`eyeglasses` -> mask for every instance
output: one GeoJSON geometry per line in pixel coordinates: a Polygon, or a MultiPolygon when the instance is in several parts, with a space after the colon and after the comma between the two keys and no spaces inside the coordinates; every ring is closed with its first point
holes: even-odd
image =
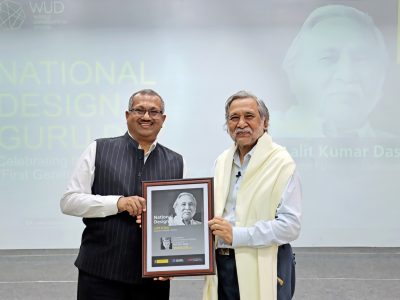
{"type": "Polygon", "coordinates": [[[129,111],[135,114],[140,116],[144,116],[147,112],[151,118],[156,118],[160,117],[163,113],[163,112],[158,110],[152,109],[149,110],[145,109],[138,108],[138,109],[133,108],[129,110],[129,111]]]}

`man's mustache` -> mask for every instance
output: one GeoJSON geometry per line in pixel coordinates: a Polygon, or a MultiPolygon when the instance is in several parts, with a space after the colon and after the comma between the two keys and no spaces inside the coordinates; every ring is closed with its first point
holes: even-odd
{"type": "Polygon", "coordinates": [[[139,123],[142,124],[151,124],[154,123],[150,120],[140,120],[139,123]]]}
{"type": "Polygon", "coordinates": [[[243,133],[247,133],[252,134],[252,130],[248,128],[243,129],[239,128],[235,129],[235,134],[243,133]]]}

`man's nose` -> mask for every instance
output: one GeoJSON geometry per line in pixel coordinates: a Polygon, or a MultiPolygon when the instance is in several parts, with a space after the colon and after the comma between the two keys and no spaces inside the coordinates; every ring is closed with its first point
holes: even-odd
{"type": "Polygon", "coordinates": [[[144,116],[143,114],[142,119],[146,119],[147,120],[151,119],[149,113],[149,112],[150,111],[146,110],[144,116]]]}
{"type": "Polygon", "coordinates": [[[242,128],[247,127],[248,125],[246,121],[245,122],[245,117],[243,116],[241,116],[237,124],[237,127],[242,128]]]}
{"type": "Polygon", "coordinates": [[[351,82],[355,80],[357,76],[358,70],[357,64],[353,61],[354,59],[348,54],[343,53],[340,57],[336,64],[333,76],[334,79],[343,81],[344,82],[351,82]]]}

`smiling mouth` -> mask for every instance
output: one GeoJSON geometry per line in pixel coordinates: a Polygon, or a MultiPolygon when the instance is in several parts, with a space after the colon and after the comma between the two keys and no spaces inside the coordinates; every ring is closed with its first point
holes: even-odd
{"type": "Polygon", "coordinates": [[[348,87],[339,87],[333,88],[333,87],[327,90],[326,94],[330,96],[355,96],[359,95],[361,91],[360,88],[354,86],[350,87],[350,86],[348,87]]]}
{"type": "Polygon", "coordinates": [[[140,122],[140,124],[139,122],[140,126],[147,128],[153,125],[151,122],[140,122]]]}

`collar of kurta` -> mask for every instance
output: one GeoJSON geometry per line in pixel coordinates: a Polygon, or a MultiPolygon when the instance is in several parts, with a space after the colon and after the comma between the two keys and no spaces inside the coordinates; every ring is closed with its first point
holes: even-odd
{"type": "MultiPolygon", "coordinates": [[[[149,149],[146,153],[143,154],[146,156],[147,156],[156,148],[157,144],[157,140],[155,140],[151,145],[149,149]]],[[[128,130],[127,133],[131,139],[135,141],[135,142],[138,146],[138,150],[139,149],[143,150],[141,146],[134,138],[128,130]]]]}

